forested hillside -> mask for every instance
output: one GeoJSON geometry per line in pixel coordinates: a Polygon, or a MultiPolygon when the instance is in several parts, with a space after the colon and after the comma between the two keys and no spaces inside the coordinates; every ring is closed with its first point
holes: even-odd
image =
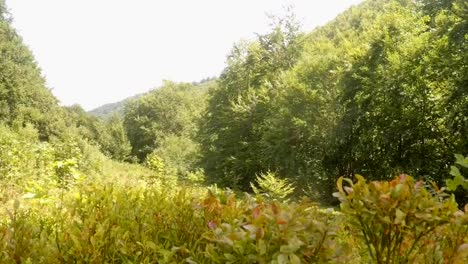
{"type": "Polygon", "coordinates": [[[273,20],[270,32],[235,44],[226,61],[226,67],[220,76],[193,83],[166,82],[149,92],[87,113],[78,105],[62,107],[48,88],[33,55],[11,25],[11,17],[4,3],[0,0],[0,209],[0,263],[375,263],[467,263],[468,257],[468,194],[468,137],[468,2],[464,0],[368,0],[349,9],[327,24],[310,32],[303,32],[292,13],[273,20]]]}
{"type": "Polygon", "coordinates": [[[125,104],[129,103],[131,100],[139,98],[139,97],[143,95],[135,95],[135,96],[128,98],[118,102],[106,104],[92,110],[88,113],[94,116],[98,117],[102,119],[107,119],[112,116],[115,115],[121,116],[123,113],[123,111],[125,104]]]}
{"type": "Polygon", "coordinates": [[[183,121],[173,115],[190,107],[180,95],[160,95],[164,105],[151,95],[143,96],[139,103],[130,103],[124,113],[126,128],[136,156],[141,160],[161,145],[168,134],[181,133],[187,128],[191,137],[200,145],[198,166],[203,168],[209,181],[246,191],[250,190],[250,184],[258,174],[273,172],[279,177],[291,179],[303,187],[303,193],[325,200],[333,201],[331,195],[338,177],[362,174],[371,179],[389,179],[400,173],[407,173],[416,177],[434,180],[441,185],[448,176],[456,153],[466,153],[468,142],[467,32],[466,5],[463,1],[442,2],[426,1],[368,1],[347,11],[325,26],[310,33],[302,33],[292,17],[279,18],[271,32],[253,41],[236,44],[227,60],[228,65],[206,98],[193,95],[195,110],[188,110],[194,115],[183,121]],[[195,111],[203,113],[200,119],[195,111]],[[198,120],[194,129],[193,120],[198,120]],[[132,108],[139,108],[138,113],[132,108]]]}

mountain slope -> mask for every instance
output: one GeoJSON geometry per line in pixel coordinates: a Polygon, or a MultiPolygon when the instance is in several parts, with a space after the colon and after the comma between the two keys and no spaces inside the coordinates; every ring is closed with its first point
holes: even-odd
{"type": "Polygon", "coordinates": [[[92,115],[103,119],[107,119],[111,117],[111,116],[115,114],[121,116],[123,115],[124,107],[126,104],[145,95],[146,94],[139,94],[134,96],[133,96],[114,103],[105,104],[92,110],[88,111],[88,113],[92,115]]]}

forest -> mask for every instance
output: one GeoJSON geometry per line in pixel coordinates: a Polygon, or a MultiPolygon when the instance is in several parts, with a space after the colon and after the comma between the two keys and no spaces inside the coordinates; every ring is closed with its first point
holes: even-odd
{"type": "Polygon", "coordinates": [[[79,105],[61,106],[50,90],[32,53],[12,26],[12,17],[4,1],[0,2],[0,263],[352,263],[468,263],[468,101],[468,0],[367,0],[347,10],[325,25],[310,32],[303,32],[293,13],[273,18],[270,31],[251,40],[235,43],[226,61],[226,67],[219,76],[190,83],[168,81],[148,92],[87,112],[79,105]]]}

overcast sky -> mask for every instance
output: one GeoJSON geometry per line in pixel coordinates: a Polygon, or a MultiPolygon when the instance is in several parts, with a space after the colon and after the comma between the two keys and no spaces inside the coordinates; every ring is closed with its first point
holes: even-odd
{"type": "Polygon", "coordinates": [[[7,4],[14,20],[13,25],[33,52],[41,68],[50,88],[63,105],[80,104],[87,110],[149,90],[160,85],[164,79],[189,82],[219,75],[225,65],[225,60],[233,44],[242,39],[252,39],[255,33],[267,33],[269,21],[266,13],[281,15],[284,6],[292,5],[305,31],[309,31],[318,25],[322,25],[352,5],[359,3],[362,0],[181,0],[6,0],[7,4]]]}

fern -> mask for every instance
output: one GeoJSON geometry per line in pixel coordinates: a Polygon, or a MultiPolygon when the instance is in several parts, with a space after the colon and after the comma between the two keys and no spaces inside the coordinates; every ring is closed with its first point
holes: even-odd
{"type": "Polygon", "coordinates": [[[256,182],[257,188],[254,183],[250,183],[252,189],[255,194],[264,196],[273,200],[284,200],[293,193],[295,189],[293,185],[289,183],[286,179],[281,179],[272,172],[266,172],[268,173],[258,175],[256,178],[256,182]]]}

